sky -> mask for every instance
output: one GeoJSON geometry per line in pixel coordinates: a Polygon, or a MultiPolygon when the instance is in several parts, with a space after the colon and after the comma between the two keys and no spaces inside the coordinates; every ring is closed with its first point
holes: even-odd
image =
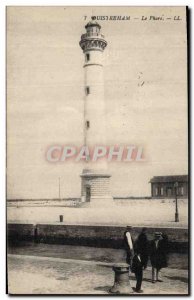
{"type": "Polygon", "coordinates": [[[61,197],[79,197],[81,192],[81,181],[80,176],[84,163],[66,162],[53,164],[46,161],[45,154],[50,145],[83,145],[84,72],[83,67],[84,56],[79,45],[81,34],[85,33],[85,26],[92,16],[130,16],[130,20],[103,20],[99,21],[108,44],[104,52],[104,82],[106,109],[106,127],[107,145],[134,145],[143,147],[145,162],[109,162],[109,170],[111,174],[111,190],[113,196],[151,196],[150,179],[154,176],[188,174],[187,101],[187,44],[185,7],[157,7],[67,7],[59,6],[57,7],[8,7],[7,12],[7,195],[8,199],[34,199],[57,198],[59,176],[61,184],[61,197]],[[162,20],[149,20],[150,16],[162,17],[162,20]],[[180,21],[174,20],[174,16],[180,16],[180,21]],[[147,20],[141,20],[143,15],[147,20]]]}

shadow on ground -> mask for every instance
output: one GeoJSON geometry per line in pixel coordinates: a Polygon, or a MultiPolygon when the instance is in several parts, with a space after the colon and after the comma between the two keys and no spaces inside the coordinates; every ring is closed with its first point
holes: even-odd
{"type": "Polygon", "coordinates": [[[188,278],[183,277],[179,276],[164,276],[167,278],[171,280],[178,280],[184,283],[188,283],[188,278]]]}
{"type": "Polygon", "coordinates": [[[100,287],[95,287],[94,290],[100,291],[104,291],[108,293],[109,293],[109,289],[110,290],[112,286],[98,286],[100,287]]]}
{"type": "Polygon", "coordinates": [[[70,278],[64,277],[59,277],[55,279],[59,280],[68,280],[70,278]]]}

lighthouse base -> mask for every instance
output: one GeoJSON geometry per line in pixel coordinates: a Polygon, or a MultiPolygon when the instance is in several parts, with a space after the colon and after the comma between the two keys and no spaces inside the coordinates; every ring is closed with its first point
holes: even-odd
{"type": "Polygon", "coordinates": [[[101,171],[102,172],[96,171],[97,172],[90,170],[83,170],[83,172],[81,175],[82,184],[82,188],[81,195],[82,203],[84,203],[84,206],[97,207],[109,207],[114,204],[113,199],[113,198],[110,193],[110,179],[111,175],[101,171]]]}

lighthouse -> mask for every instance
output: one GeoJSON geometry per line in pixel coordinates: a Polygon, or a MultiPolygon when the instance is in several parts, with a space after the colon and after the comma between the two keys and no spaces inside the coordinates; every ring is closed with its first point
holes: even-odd
{"type": "MultiPolygon", "coordinates": [[[[106,112],[105,108],[104,89],[103,62],[103,52],[107,45],[104,35],[101,32],[101,26],[95,21],[90,21],[85,27],[87,33],[81,34],[80,46],[83,51],[84,59],[84,64],[83,66],[84,74],[84,143],[85,147],[91,151],[97,146],[106,146],[106,118],[105,116],[106,112]]],[[[83,202],[87,202],[91,206],[109,206],[113,201],[110,191],[110,178],[111,176],[108,171],[107,161],[104,159],[100,159],[94,162],[90,160],[89,154],[86,158],[85,164],[81,176],[81,198],[83,202]]]]}

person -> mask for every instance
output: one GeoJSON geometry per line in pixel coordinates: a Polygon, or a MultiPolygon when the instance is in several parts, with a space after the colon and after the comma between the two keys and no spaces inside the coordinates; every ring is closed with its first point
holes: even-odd
{"type": "Polygon", "coordinates": [[[150,248],[150,258],[152,269],[152,283],[153,283],[157,282],[155,281],[162,282],[162,280],[160,276],[160,270],[163,268],[167,267],[167,247],[168,249],[167,242],[168,240],[166,235],[162,235],[162,233],[160,232],[155,232],[155,236],[154,240],[151,241],[150,248]]]}
{"type": "Polygon", "coordinates": [[[134,246],[134,250],[135,254],[132,263],[132,272],[134,272],[136,277],[136,286],[135,291],[138,293],[142,293],[143,291],[141,288],[143,277],[143,269],[144,271],[147,267],[148,259],[148,240],[146,232],[148,230],[144,227],[138,237],[136,241],[134,246]]]}
{"type": "Polygon", "coordinates": [[[143,290],[141,288],[143,277],[143,265],[141,259],[141,257],[139,251],[135,251],[134,258],[133,256],[131,268],[132,273],[135,273],[136,281],[136,287],[132,289],[138,293],[143,293],[143,290]]]}
{"type": "Polygon", "coordinates": [[[168,242],[168,238],[167,234],[163,233],[162,232],[161,248],[162,258],[163,268],[168,267],[168,249],[169,245],[168,242]]]}
{"type": "Polygon", "coordinates": [[[127,226],[125,231],[124,234],[124,245],[126,252],[126,261],[129,266],[131,266],[131,261],[134,254],[133,241],[131,234],[132,230],[132,226],[127,226]]]}

